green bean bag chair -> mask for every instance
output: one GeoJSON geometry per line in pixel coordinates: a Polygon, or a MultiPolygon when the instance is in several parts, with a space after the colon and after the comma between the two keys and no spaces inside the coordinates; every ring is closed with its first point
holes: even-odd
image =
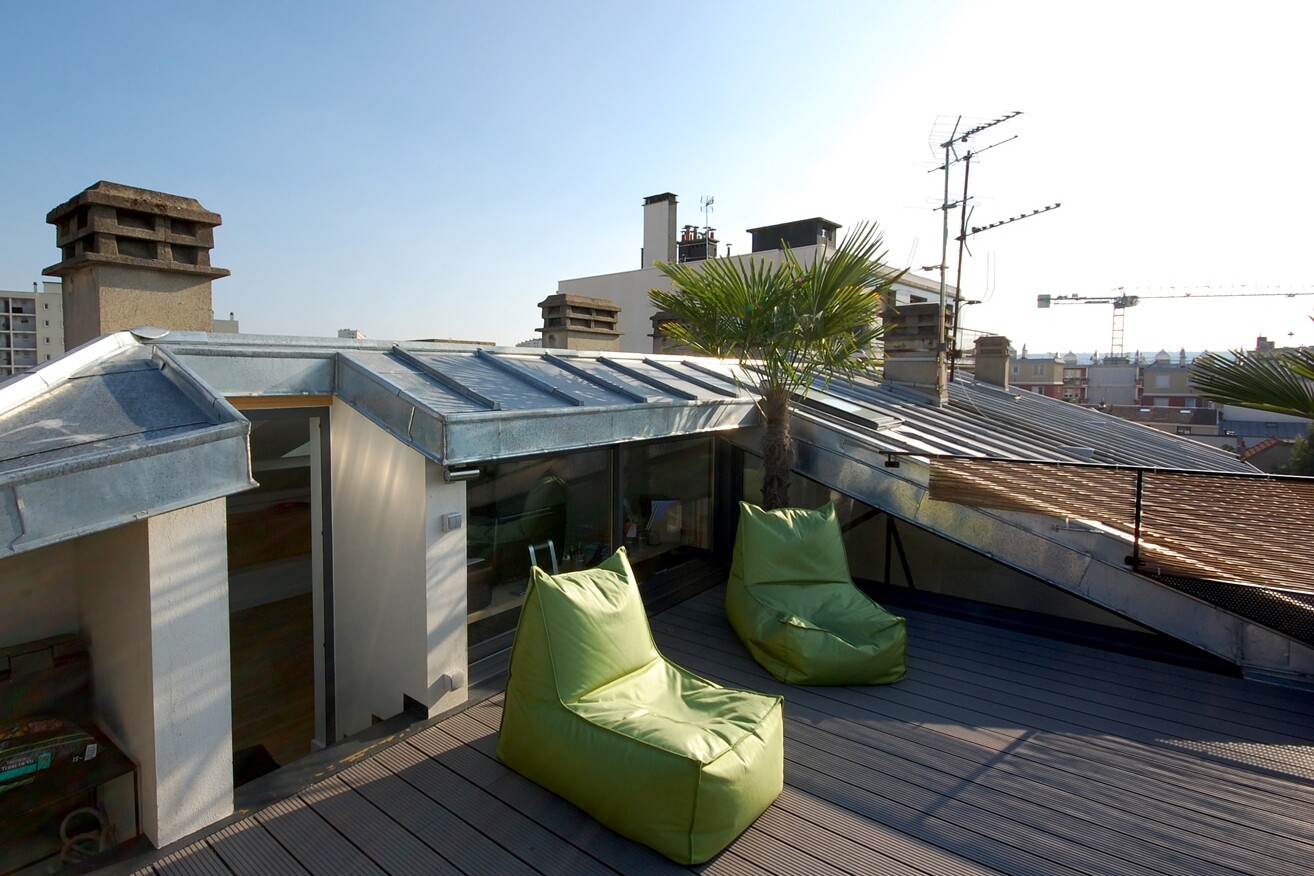
{"type": "Polygon", "coordinates": [[[894,616],[859,591],[853,584],[833,503],[815,511],[794,508],[769,511],[741,501],[739,522],[726,598],[726,612],[732,627],[756,660],[782,682],[809,685],[885,684],[899,681],[906,675],[904,618],[894,616]]]}
{"type": "Polygon", "coordinates": [[[514,770],[577,805],[606,826],[683,864],[700,863],[715,855],[749,826],[781,792],[783,781],[783,729],[780,697],[721,687],[668,662],[657,650],[624,547],[597,568],[552,576],[534,567],[513,648],[497,750],[499,758],[514,770]]]}

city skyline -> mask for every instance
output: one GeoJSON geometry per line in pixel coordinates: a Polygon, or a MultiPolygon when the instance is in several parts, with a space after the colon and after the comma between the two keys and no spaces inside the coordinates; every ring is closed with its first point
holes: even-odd
{"type": "MultiPolygon", "coordinates": [[[[984,151],[971,167],[971,226],[984,226],[1061,201],[1062,208],[973,235],[963,271],[966,328],[1003,333],[1031,352],[1108,352],[1111,306],[1036,307],[1037,294],[1107,296],[1120,288],[1143,299],[1124,321],[1126,352],[1251,348],[1260,334],[1282,345],[1314,343],[1314,276],[1301,258],[1309,224],[1301,207],[1314,193],[1314,173],[1281,145],[1306,141],[1311,120],[1293,111],[1303,81],[1301,36],[1314,15],[1297,3],[1260,3],[1240,12],[1220,4],[1114,4],[1081,13],[1037,3],[838,3],[815,13],[776,3],[689,8],[584,6],[387,4],[366,12],[345,3],[174,8],[158,2],[64,11],[35,7],[9,11],[1,64],[10,85],[0,288],[25,290],[59,257],[45,212],[101,178],[195,198],[222,216],[213,262],[234,272],[213,287],[216,314],[234,312],[247,333],[329,335],[350,326],[373,338],[464,337],[510,345],[535,336],[539,302],[562,280],[638,268],[643,197],[668,190],[680,196],[680,224],[711,224],[736,254],[749,251],[747,228],[819,215],[848,227],[873,219],[884,228],[890,264],[918,268],[941,261],[942,156],[931,146],[960,112],[966,125],[1024,111],[973,140],[984,151]],[[1202,298],[1241,290],[1302,293],[1301,297],[1202,298]],[[708,220],[698,206],[708,194],[717,200],[708,220]],[[1194,300],[1156,298],[1190,289],[1194,300]]],[[[950,242],[949,279],[957,272],[956,245],[950,242]]],[[[949,197],[962,195],[957,165],[949,197]]]]}

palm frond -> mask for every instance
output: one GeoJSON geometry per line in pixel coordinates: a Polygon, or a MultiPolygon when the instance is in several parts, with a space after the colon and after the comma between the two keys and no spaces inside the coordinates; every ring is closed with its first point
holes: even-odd
{"type": "Polygon", "coordinates": [[[1198,390],[1216,402],[1305,417],[1314,418],[1314,354],[1314,350],[1300,349],[1247,354],[1239,351],[1230,354],[1208,353],[1196,359],[1193,365],[1191,381],[1198,390]]]}
{"type": "Polygon", "coordinates": [[[817,254],[805,264],[788,246],[780,262],[752,256],[695,263],[657,265],[674,284],[671,290],[652,290],[649,297],[655,306],[671,314],[676,321],[668,326],[668,336],[675,342],[704,354],[758,363],[759,389],[778,387],[804,395],[817,377],[852,376],[873,371],[875,361],[870,348],[882,329],[879,319],[884,296],[904,272],[887,269],[883,263],[882,238],[875,224],[858,226],[832,253],[817,254]]]}

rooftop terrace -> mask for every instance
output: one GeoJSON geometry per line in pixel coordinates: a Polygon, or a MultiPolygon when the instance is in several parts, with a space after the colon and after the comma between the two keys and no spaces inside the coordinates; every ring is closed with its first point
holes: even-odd
{"type": "MultiPolygon", "coordinates": [[[[1040,876],[1135,874],[1308,874],[1314,848],[1314,698],[1311,694],[922,612],[908,612],[909,677],[899,685],[877,688],[799,688],[780,685],[747,656],[724,620],[722,589],[716,587],[653,618],[658,644],[670,658],[723,683],[785,695],[787,788],[775,804],[720,856],[696,869],[711,874],[1034,874],[1040,876]]],[[[668,873],[685,869],[606,830],[577,809],[506,769],[494,758],[500,695],[414,731],[286,800],[233,821],[207,836],[113,867],[115,874],[382,873],[668,873]]]]}

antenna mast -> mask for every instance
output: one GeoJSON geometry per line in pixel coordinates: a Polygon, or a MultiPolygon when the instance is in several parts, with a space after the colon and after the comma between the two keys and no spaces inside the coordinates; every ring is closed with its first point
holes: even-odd
{"type": "MultiPolygon", "coordinates": [[[[948,139],[937,145],[944,153],[943,165],[935,169],[944,173],[943,200],[939,208],[942,212],[942,251],[940,265],[937,358],[943,357],[950,347],[950,340],[947,336],[947,266],[949,234],[949,211],[955,207],[960,207],[960,233],[956,239],[959,243],[958,273],[955,289],[955,334],[953,347],[956,346],[960,320],[956,317],[961,303],[961,275],[965,240],[968,235],[967,224],[968,181],[970,177],[970,163],[973,155],[1012,139],[993,144],[975,152],[969,147],[964,155],[959,155],[958,147],[980,133],[1021,115],[1021,111],[1013,111],[959,133],[963,116],[957,116],[948,139]],[[951,203],[949,191],[952,165],[965,161],[965,168],[962,200],[951,203]]],[[[944,396],[944,370],[937,367],[937,395],[944,396]]],[[[950,379],[957,356],[950,356],[950,379]]]]}

